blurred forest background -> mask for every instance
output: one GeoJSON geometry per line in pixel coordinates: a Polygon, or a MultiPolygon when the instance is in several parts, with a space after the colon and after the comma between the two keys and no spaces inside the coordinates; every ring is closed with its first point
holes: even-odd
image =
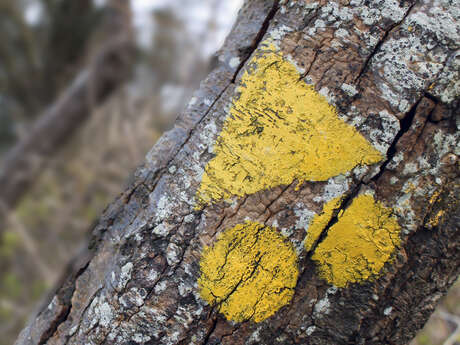
{"type": "MultiPolygon", "coordinates": [[[[242,0],[26,0],[0,0],[0,345],[11,345],[24,324],[35,312],[48,291],[58,282],[71,258],[85,245],[91,228],[104,208],[124,187],[130,175],[163,132],[171,127],[176,117],[211,68],[213,54],[221,45],[235,18],[242,0]]],[[[412,345],[447,345],[460,344],[460,287],[457,283],[412,345]]]]}

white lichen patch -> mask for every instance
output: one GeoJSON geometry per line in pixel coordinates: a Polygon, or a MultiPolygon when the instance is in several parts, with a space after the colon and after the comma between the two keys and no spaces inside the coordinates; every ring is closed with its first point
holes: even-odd
{"type": "Polygon", "coordinates": [[[193,214],[190,214],[184,217],[184,222],[187,223],[192,223],[194,221],[195,217],[193,214]]]}
{"type": "Polygon", "coordinates": [[[78,323],[77,325],[74,326],[70,329],[68,334],[70,335],[68,336],[73,336],[77,331],[79,327],[78,323]]]}
{"type": "Polygon", "coordinates": [[[352,97],[359,93],[358,91],[355,87],[355,86],[348,84],[344,83],[341,85],[341,89],[349,96],[352,97]]]}
{"type": "Polygon", "coordinates": [[[108,327],[112,321],[113,317],[112,307],[111,307],[107,302],[103,303],[99,306],[99,324],[104,327],[108,327]]]}
{"type": "Polygon", "coordinates": [[[312,220],[316,213],[310,210],[303,205],[303,203],[298,203],[295,205],[294,212],[296,219],[295,228],[298,229],[306,229],[312,220]]]}
{"type": "Polygon", "coordinates": [[[384,309],[384,314],[385,316],[389,316],[391,313],[393,309],[391,306],[388,307],[384,309]]]}
{"type": "Polygon", "coordinates": [[[374,57],[371,63],[372,69],[379,74],[379,80],[377,84],[381,92],[382,97],[388,101],[396,110],[403,113],[408,111],[415,100],[414,92],[421,92],[426,89],[439,78],[439,74],[443,69],[449,54],[452,44],[460,41],[458,26],[453,19],[453,12],[458,11],[454,6],[444,6],[440,0],[429,4],[425,3],[406,18],[400,28],[404,34],[395,35],[383,43],[380,50],[374,57]]]}
{"type": "Polygon", "coordinates": [[[432,32],[436,37],[438,41],[444,44],[456,43],[460,42],[460,31],[458,28],[458,21],[460,18],[460,7],[458,1],[440,0],[436,0],[431,3],[425,0],[425,4],[429,4],[429,10],[426,9],[415,13],[408,18],[407,25],[412,27],[418,25],[428,31],[432,32]]]}
{"type": "Polygon", "coordinates": [[[336,38],[340,38],[343,42],[347,42],[349,37],[350,37],[350,33],[346,30],[342,28],[340,28],[335,31],[334,35],[336,38]]]}
{"type": "Polygon", "coordinates": [[[121,268],[120,277],[118,283],[118,289],[120,290],[124,289],[131,278],[133,266],[133,264],[132,262],[128,262],[121,268]]]}
{"type": "Polygon", "coordinates": [[[217,139],[218,131],[216,124],[214,121],[209,121],[202,129],[200,132],[199,137],[199,141],[198,148],[203,151],[207,150],[210,153],[214,152],[213,151],[213,147],[216,140],[217,139]]]}
{"type": "Polygon", "coordinates": [[[456,51],[452,57],[450,57],[448,62],[444,68],[433,88],[431,91],[434,95],[440,98],[442,102],[447,103],[451,103],[456,99],[460,97],[460,51],[456,51]]]}
{"type": "Polygon", "coordinates": [[[151,202],[155,210],[154,215],[155,213],[155,221],[158,223],[162,222],[162,221],[170,215],[171,207],[172,203],[173,203],[167,195],[162,195],[158,201],[155,206],[155,202],[153,199],[151,202]]]}
{"type": "Polygon", "coordinates": [[[57,304],[57,302],[58,300],[56,296],[54,296],[52,300],[49,304],[47,308],[50,312],[57,304]]]}
{"type": "Polygon", "coordinates": [[[178,289],[180,296],[184,297],[188,295],[193,289],[193,286],[188,283],[184,281],[185,282],[181,282],[178,286],[178,289]]]}
{"type": "Polygon", "coordinates": [[[388,169],[392,170],[396,169],[399,165],[404,159],[404,153],[401,151],[396,154],[392,158],[387,166],[388,169]]]}
{"type": "Polygon", "coordinates": [[[355,127],[359,127],[366,121],[365,117],[361,115],[360,111],[358,110],[356,106],[352,105],[347,113],[340,113],[338,114],[341,119],[347,123],[355,127]]]}
{"type": "Polygon", "coordinates": [[[458,131],[454,134],[445,133],[440,130],[438,130],[434,136],[434,143],[437,155],[441,157],[449,153],[452,153],[458,156],[460,155],[460,147],[459,143],[460,139],[460,133],[458,131]]]}
{"type": "Polygon", "coordinates": [[[325,97],[329,104],[335,105],[335,101],[336,99],[335,94],[331,91],[330,91],[328,87],[323,87],[317,92],[321,95],[325,97]]]}
{"type": "Polygon", "coordinates": [[[342,175],[337,176],[332,178],[328,180],[328,182],[325,187],[323,194],[316,196],[313,200],[319,203],[325,203],[333,199],[342,195],[349,190],[349,180],[346,176],[342,175]]]}
{"type": "Polygon", "coordinates": [[[411,201],[412,195],[411,193],[404,193],[396,200],[396,204],[394,208],[395,213],[398,217],[398,218],[403,224],[403,231],[406,235],[416,230],[418,226],[417,222],[417,218],[415,213],[411,205],[411,201]]]}
{"type": "Polygon", "coordinates": [[[233,69],[237,68],[239,66],[240,62],[241,62],[239,57],[235,56],[237,57],[232,57],[229,61],[229,66],[233,69]]]}
{"type": "Polygon", "coordinates": [[[119,299],[120,303],[127,309],[128,309],[133,305],[137,307],[141,307],[144,303],[144,294],[140,294],[142,293],[135,287],[130,289],[127,293],[123,294],[119,299]]]}
{"type": "Polygon", "coordinates": [[[271,30],[270,35],[270,37],[273,39],[269,42],[275,44],[276,47],[279,48],[278,43],[279,42],[281,41],[288,32],[292,32],[294,30],[293,29],[285,25],[281,25],[276,27],[271,30]]]}
{"type": "Polygon", "coordinates": [[[167,285],[167,282],[163,281],[160,281],[160,282],[156,284],[154,289],[155,293],[155,294],[159,294],[166,289],[167,285]]]}
{"type": "Polygon", "coordinates": [[[307,328],[306,331],[307,336],[309,336],[313,334],[316,329],[316,326],[311,326],[307,328]]]}
{"type": "Polygon", "coordinates": [[[147,281],[151,283],[157,281],[160,276],[160,273],[155,269],[151,269],[148,273],[146,277],[147,281]]]}
{"type": "Polygon", "coordinates": [[[191,98],[189,102],[189,106],[191,106],[195,105],[197,101],[197,96],[196,98],[195,96],[191,98]]]}
{"type": "Polygon", "coordinates": [[[173,265],[178,264],[181,259],[182,251],[183,250],[174,243],[169,243],[169,244],[166,251],[166,259],[168,263],[168,265],[173,265]]]}
{"type": "Polygon", "coordinates": [[[140,333],[135,333],[132,338],[133,341],[140,344],[145,343],[151,340],[151,337],[149,335],[145,335],[140,333]]]}
{"type": "Polygon", "coordinates": [[[319,300],[315,305],[313,314],[314,318],[319,318],[324,314],[328,314],[330,306],[331,305],[327,295],[323,298],[324,299],[319,300]]]}
{"type": "Polygon", "coordinates": [[[260,335],[260,331],[261,331],[260,327],[253,331],[253,332],[248,339],[248,343],[251,344],[260,344],[261,340],[260,335]]]}
{"type": "Polygon", "coordinates": [[[174,227],[166,222],[161,223],[152,229],[152,234],[153,234],[160,237],[166,237],[173,228],[174,227]]]}
{"type": "Polygon", "coordinates": [[[86,319],[90,321],[89,328],[92,328],[98,324],[103,327],[108,328],[110,324],[114,317],[114,314],[111,306],[107,303],[103,297],[96,296],[93,300],[88,309],[88,313],[89,317],[86,319]]]}
{"type": "Polygon", "coordinates": [[[433,146],[433,150],[430,157],[420,157],[415,161],[408,162],[402,168],[402,175],[408,178],[402,187],[401,194],[396,200],[394,210],[404,228],[403,233],[408,234],[417,229],[423,219],[417,216],[412,206],[415,200],[424,200],[425,203],[430,201],[435,195],[439,187],[435,184],[431,183],[425,183],[422,178],[428,176],[431,180],[436,180],[441,173],[442,164],[444,164],[443,159],[446,155],[459,153],[460,147],[460,133],[451,134],[438,130],[434,135],[430,142],[433,146]]]}
{"type": "Polygon", "coordinates": [[[381,125],[374,128],[364,125],[360,128],[365,132],[369,133],[369,136],[374,147],[382,153],[382,155],[386,155],[387,152],[393,141],[400,129],[400,123],[398,119],[393,115],[392,115],[385,110],[381,110],[378,115],[378,119],[381,125]]]}
{"type": "Polygon", "coordinates": [[[418,171],[418,167],[416,163],[412,162],[405,164],[402,174],[403,172],[403,175],[411,175],[417,172],[418,171]]]}

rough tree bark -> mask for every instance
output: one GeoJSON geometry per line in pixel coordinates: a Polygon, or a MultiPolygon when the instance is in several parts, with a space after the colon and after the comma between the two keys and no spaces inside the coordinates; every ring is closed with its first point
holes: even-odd
{"type": "Polygon", "coordinates": [[[107,208],[96,227],[88,258],[81,257],[73,272],[57,289],[50,301],[22,332],[16,344],[406,344],[426,321],[439,299],[458,276],[460,264],[459,227],[459,54],[458,1],[286,1],[248,0],[217,59],[217,66],[201,86],[172,130],[161,138],[137,172],[131,187],[107,208]]]}

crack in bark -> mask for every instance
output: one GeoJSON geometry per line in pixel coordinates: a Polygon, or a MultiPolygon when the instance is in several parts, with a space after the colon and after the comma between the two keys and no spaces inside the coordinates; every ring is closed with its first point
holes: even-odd
{"type": "Polygon", "coordinates": [[[324,241],[330,228],[338,222],[339,218],[339,214],[343,212],[348,208],[352,201],[358,194],[361,187],[364,184],[361,180],[352,190],[347,196],[345,196],[338,207],[334,209],[332,216],[322,231],[320,235],[317,239],[312,245],[311,249],[307,254],[307,258],[310,259],[315,251],[322,241],[324,241]]]}
{"type": "Polygon", "coordinates": [[[399,119],[400,125],[400,129],[396,135],[387,152],[387,158],[381,165],[378,173],[373,177],[372,177],[371,181],[376,182],[382,175],[385,171],[387,166],[395,156],[397,152],[397,146],[399,141],[403,135],[409,131],[412,126],[417,110],[417,108],[423,98],[424,97],[420,97],[414,104],[405,116],[400,121],[399,119]]]}
{"type": "MultiPolygon", "coordinates": [[[[75,274],[75,279],[70,280],[73,282],[71,288],[72,290],[70,296],[67,297],[63,304],[68,304],[64,308],[63,312],[60,313],[51,323],[49,328],[43,333],[39,340],[38,345],[43,345],[56,334],[59,326],[66,321],[72,309],[72,300],[76,287],[76,281],[85,271],[89,265],[91,259],[89,259],[84,266],[79,269],[75,274]]],[[[59,290],[58,292],[53,296],[57,296],[59,294],[59,290]]]]}
{"type": "Polygon", "coordinates": [[[319,48],[315,48],[317,49],[314,49],[314,54],[312,62],[311,61],[310,65],[307,70],[303,73],[301,75],[299,78],[299,81],[304,79],[310,72],[312,68],[314,63],[315,63],[319,53],[320,49],[319,48]]]}
{"type": "Polygon", "coordinates": [[[231,81],[232,84],[234,84],[236,80],[237,76],[240,71],[244,66],[252,54],[257,48],[267,31],[269,27],[271,21],[275,15],[279,8],[279,4],[280,0],[274,0],[272,7],[264,21],[259,31],[253,41],[250,47],[246,53],[244,59],[241,61],[236,70],[231,81]]]}
{"type": "MultiPolygon", "coordinates": [[[[79,331],[81,327],[81,322],[82,318],[86,312],[87,312],[95,298],[96,298],[100,291],[102,291],[102,288],[99,288],[94,292],[89,300],[89,301],[83,310],[83,311],[81,314],[80,320],[79,320],[77,329],[74,334],[77,334],[79,331]]],[[[67,345],[69,341],[72,337],[72,335],[68,335],[67,334],[66,339],[64,344],[67,345]]],[[[63,323],[67,320],[64,320],[60,323],[63,323]]],[[[70,311],[69,309],[69,315],[70,313],[71,309],[70,311]]]]}
{"type": "Polygon", "coordinates": [[[252,54],[257,48],[263,37],[267,31],[271,21],[275,15],[279,8],[279,0],[274,0],[274,3],[270,11],[267,15],[263,23],[261,28],[254,39],[252,44],[246,56],[236,69],[232,79],[230,81],[222,90],[216,97],[211,104],[208,109],[203,115],[189,130],[187,136],[183,142],[175,151],[170,159],[158,170],[156,175],[161,176],[165,168],[176,158],[178,154],[184,147],[189,141],[197,128],[214,108],[215,104],[220,100],[222,96],[227,90],[229,86],[235,83],[237,75],[244,66],[252,54]]]}
{"type": "Polygon", "coordinates": [[[214,316],[211,326],[208,331],[204,339],[202,344],[205,345],[209,343],[210,338],[212,334],[215,330],[217,326],[218,320],[217,321],[217,316],[214,316]]]}
{"type": "Polygon", "coordinates": [[[408,16],[412,10],[413,8],[417,3],[417,1],[414,1],[410,6],[405,14],[401,20],[391,25],[388,30],[384,30],[384,34],[383,36],[377,43],[372,51],[366,59],[363,64],[357,77],[355,78],[354,83],[358,82],[358,86],[361,78],[364,73],[365,73],[369,66],[373,57],[379,52],[381,47],[383,44],[387,39],[390,33],[397,27],[402,24],[402,23],[408,16]]]}

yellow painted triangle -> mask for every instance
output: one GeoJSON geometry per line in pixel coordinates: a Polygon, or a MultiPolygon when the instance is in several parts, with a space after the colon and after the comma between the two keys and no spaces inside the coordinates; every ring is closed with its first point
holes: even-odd
{"type": "Polygon", "coordinates": [[[234,99],[229,116],[214,147],[215,157],[207,164],[197,195],[197,203],[201,206],[235,196],[241,197],[280,185],[288,185],[297,179],[299,183],[306,181],[323,181],[351,170],[358,165],[369,165],[380,161],[383,157],[356,129],[339,118],[334,107],[328,104],[327,100],[302,80],[296,68],[281,55],[272,44],[267,44],[251,62],[251,67],[243,76],[239,90],[240,95],[234,99]]]}

